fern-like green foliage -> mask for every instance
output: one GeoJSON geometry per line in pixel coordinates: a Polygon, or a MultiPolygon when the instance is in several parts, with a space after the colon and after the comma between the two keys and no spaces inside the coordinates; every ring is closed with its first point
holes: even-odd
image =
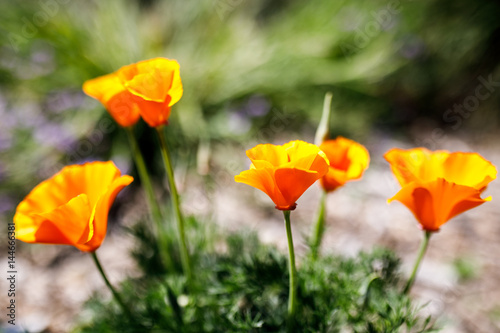
{"type": "MultiPolygon", "coordinates": [[[[189,290],[185,280],[177,269],[180,265],[176,263],[177,270],[169,271],[157,264],[157,248],[145,228],[139,226],[134,231],[139,241],[137,251],[133,254],[144,273],[144,277],[123,281],[120,292],[136,317],[127,318],[115,303],[96,295],[85,306],[91,315],[74,331],[82,333],[89,332],[286,332],[288,289],[287,257],[273,247],[261,244],[255,235],[243,233],[234,234],[224,237],[212,231],[208,237],[201,224],[192,219],[190,229],[195,230],[198,235],[191,244],[196,285],[189,290]]],[[[321,257],[315,261],[308,257],[303,257],[298,268],[299,275],[297,320],[294,325],[296,332],[429,332],[434,331],[430,318],[421,318],[409,297],[401,293],[402,285],[398,275],[399,260],[391,251],[379,249],[369,253],[362,253],[353,258],[334,256],[321,257]]]]}

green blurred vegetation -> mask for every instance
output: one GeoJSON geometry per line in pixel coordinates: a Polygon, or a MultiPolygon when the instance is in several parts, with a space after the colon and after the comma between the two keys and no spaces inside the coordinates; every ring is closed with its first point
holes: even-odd
{"type": "MultiPolygon", "coordinates": [[[[432,126],[453,133],[469,130],[494,131],[498,128],[498,86],[492,86],[493,91],[472,113],[445,112],[475,93],[480,77],[498,82],[498,60],[500,55],[499,2],[486,0],[385,1],[377,0],[337,1],[262,0],[156,1],[109,0],[103,1],[28,0],[20,2],[0,2],[0,171],[2,212],[12,212],[12,206],[38,181],[51,175],[63,165],[90,159],[116,158],[125,166],[131,166],[123,134],[109,119],[101,105],[81,93],[82,83],[86,80],[113,71],[126,64],[158,56],[174,58],[180,62],[185,95],[175,107],[169,129],[171,144],[182,149],[182,157],[190,162],[202,142],[247,142],[256,138],[261,141],[288,136],[302,137],[311,135],[320,117],[322,98],[326,90],[334,93],[332,134],[342,134],[361,141],[368,141],[374,131],[394,131],[400,135],[408,135],[408,129],[430,119],[432,126]]],[[[159,165],[151,147],[155,143],[141,123],[137,131],[143,134],[141,142],[152,165],[159,165]]]]}
{"type": "Polygon", "coordinates": [[[454,270],[456,271],[458,276],[461,281],[466,281],[471,280],[475,278],[480,275],[481,271],[480,264],[473,258],[464,257],[462,258],[457,258],[453,263],[454,270]]]}

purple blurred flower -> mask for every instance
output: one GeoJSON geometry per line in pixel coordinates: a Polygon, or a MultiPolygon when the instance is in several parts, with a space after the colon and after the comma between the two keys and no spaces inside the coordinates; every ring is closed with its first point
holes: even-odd
{"type": "Polygon", "coordinates": [[[405,41],[404,39],[403,45],[400,50],[400,54],[404,57],[408,59],[414,59],[420,56],[424,53],[425,49],[425,45],[423,41],[419,38],[415,36],[408,36],[405,41]]]}
{"type": "Polygon", "coordinates": [[[46,121],[41,112],[39,105],[34,103],[27,103],[15,107],[11,112],[15,116],[16,126],[22,128],[31,128],[40,126],[44,122],[46,121]]]}
{"type": "Polygon", "coordinates": [[[15,114],[12,112],[8,112],[7,109],[7,102],[1,93],[0,94],[0,117],[2,120],[0,123],[0,133],[4,133],[9,130],[13,128],[17,125],[17,120],[15,114]]]}
{"type": "Polygon", "coordinates": [[[69,133],[65,128],[58,124],[46,122],[35,128],[34,137],[37,142],[43,145],[55,147],[61,151],[67,151],[71,149],[72,145],[75,141],[74,136],[69,133]]]}
{"type": "Polygon", "coordinates": [[[10,211],[14,208],[14,204],[13,200],[9,197],[5,195],[0,195],[0,214],[3,214],[10,211]]]}
{"type": "Polygon", "coordinates": [[[250,97],[243,109],[245,113],[251,117],[259,117],[265,115],[269,112],[270,108],[270,104],[269,103],[264,97],[256,95],[255,95],[251,97],[250,97]]]}
{"type": "Polygon", "coordinates": [[[51,95],[47,98],[45,108],[49,112],[54,114],[58,114],[66,110],[71,109],[75,109],[80,108],[83,104],[85,100],[85,95],[80,92],[77,93],[65,91],[61,91],[51,95]]]}
{"type": "Polygon", "coordinates": [[[1,131],[0,134],[0,152],[8,150],[11,148],[13,141],[12,134],[9,132],[5,131],[1,131]]]}

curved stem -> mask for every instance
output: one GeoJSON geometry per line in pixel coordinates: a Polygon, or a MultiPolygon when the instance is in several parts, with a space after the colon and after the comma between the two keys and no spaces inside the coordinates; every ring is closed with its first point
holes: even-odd
{"type": "Polygon", "coordinates": [[[189,258],[185,236],[183,217],[180,208],[179,198],[175,182],[173,170],[171,163],[170,155],[168,149],[163,131],[163,127],[156,127],[160,143],[162,157],[169,181],[171,196],[176,217],[177,225],[179,236],[181,259],[183,270],[189,285],[191,284],[192,278],[189,258]]]}
{"type": "Polygon", "coordinates": [[[320,246],[321,246],[322,239],[324,232],[325,228],[326,206],[326,202],[327,192],[323,190],[320,200],[320,205],[318,210],[317,219],[314,229],[313,238],[311,244],[311,251],[313,260],[317,259],[320,246]]]}
{"type": "Polygon", "coordinates": [[[160,248],[160,257],[167,268],[172,268],[172,263],[171,259],[168,253],[168,244],[165,244],[163,234],[162,216],[161,211],[155,197],[151,179],[147,170],[146,165],[135,135],[132,127],[127,127],[126,130],[130,145],[133,153],[133,157],[143,186],[145,190],[147,199],[154,223],[155,232],[160,248]]]}
{"type": "Polygon", "coordinates": [[[293,331],[292,327],[294,322],[294,317],[297,305],[296,294],[297,285],[296,274],[295,258],[293,242],[291,227],[290,218],[290,211],[288,210],[283,211],[285,222],[288,243],[289,257],[289,291],[288,314],[288,325],[289,331],[293,331]]]}
{"type": "Polygon", "coordinates": [[[96,252],[91,252],[91,257],[92,255],[93,260],[99,271],[105,282],[105,283],[112,293],[115,299],[122,309],[125,314],[132,320],[133,316],[131,312],[128,307],[127,307],[118,293],[111,284],[108,279],[104,271],[96,254],[96,252]]]}
{"type": "Polygon", "coordinates": [[[416,262],[415,263],[414,268],[406,285],[403,291],[404,294],[408,294],[411,289],[416,277],[417,272],[422,259],[427,249],[432,232],[428,231],[424,231],[424,238],[421,243],[416,262]]]}

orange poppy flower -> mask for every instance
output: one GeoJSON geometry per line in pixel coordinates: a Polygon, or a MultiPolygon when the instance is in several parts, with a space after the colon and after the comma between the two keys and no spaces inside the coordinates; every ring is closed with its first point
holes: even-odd
{"type": "Polygon", "coordinates": [[[138,120],[139,114],[151,127],[155,127],[167,124],[172,105],[179,101],[183,93],[183,89],[180,74],[180,67],[177,61],[164,58],[155,58],[122,67],[114,73],[88,81],[84,85],[84,91],[89,95],[101,101],[115,119],[122,126],[133,124],[138,120]]]}
{"type": "Polygon", "coordinates": [[[340,136],[333,140],[329,140],[325,141],[320,145],[320,149],[325,153],[330,162],[330,166],[327,174],[321,178],[320,182],[323,188],[326,192],[332,191],[350,181],[360,179],[370,163],[370,157],[367,149],[362,145],[352,140],[340,136]]]}
{"type": "Polygon", "coordinates": [[[51,178],[42,182],[31,191],[18,206],[14,218],[17,239],[29,243],[38,243],[72,245],[85,252],[95,251],[101,244],[105,237],[107,229],[108,212],[116,196],[122,189],[133,181],[132,177],[127,175],[121,176],[120,172],[110,160],[109,162],[94,162],[81,165],[73,165],[65,167],[51,178]]]}
{"type": "Polygon", "coordinates": [[[252,162],[249,170],[244,171],[235,177],[235,181],[252,186],[266,193],[273,200],[278,210],[291,210],[295,209],[298,198],[317,180],[327,173],[329,163],[327,158],[323,152],[315,145],[298,140],[283,145],[261,144],[245,152],[252,162]]]}
{"type": "Polygon", "coordinates": [[[139,110],[134,101],[134,97],[124,86],[116,73],[113,73],[86,81],[83,86],[83,91],[88,95],[98,100],[103,104],[110,114],[119,125],[123,127],[133,126],[139,120],[140,116],[139,110]]]}
{"type": "Polygon", "coordinates": [[[127,89],[134,96],[142,117],[151,127],[157,127],[168,123],[168,119],[170,115],[171,106],[180,100],[183,93],[183,89],[180,74],[180,67],[177,61],[164,58],[157,58],[149,60],[143,61],[123,67],[118,70],[117,74],[123,84],[127,89]]]}
{"type": "Polygon", "coordinates": [[[417,148],[408,150],[392,149],[383,156],[390,163],[392,171],[403,188],[388,202],[396,200],[401,202],[411,210],[425,231],[437,231],[446,222],[457,215],[491,200],[491,196],[482,200],[480,196],[490,182],[496,178],[497,171],[494,165],[476,153],[470,153],[439,151],[432,152],[424,148],[417,148]]]}

